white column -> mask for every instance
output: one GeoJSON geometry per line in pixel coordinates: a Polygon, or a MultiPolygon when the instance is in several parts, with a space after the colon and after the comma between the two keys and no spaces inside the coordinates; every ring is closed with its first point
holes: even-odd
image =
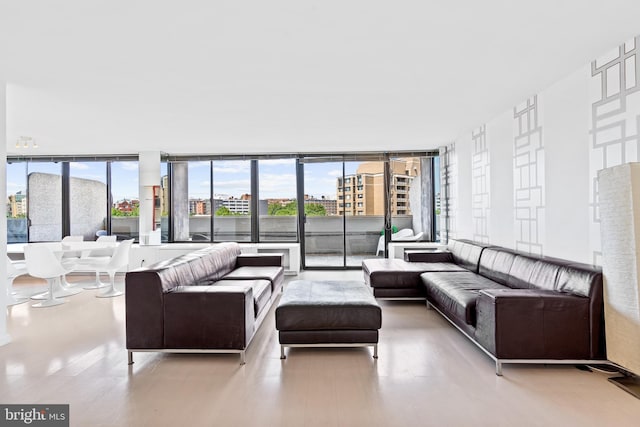
{"type": "Polygon", "coordinates": [[[152,187],[160,185],[161,173],[161,155],[160,151],[146,151],[139,153],[139,196],[140,200],[139,217],[139,225],[140,241],[142,241],[142,236],[149,233],[153,230],[153,213],[154,205],[152,187]]]}
{"type": "MultiPolygon", "coordinates": [[[[6,116],[7,118],[6,103],[6,83],[0,80],[0,175],[3,179],[0,183],[0,198],[3,202],[0,205],[0,218],[3,218],[0,222],[0,245],[5,248],[5,256],[6,254],[7,237],[6,208],[6,157],[7,137],[6,116]]],[[[0,262],[0,309],[2,313],[6,313],[7,279],[6,262],[0,262]]],[[[7,316],[0,315],[0,346],[10,342],[10,337],[7,331],[7,316]]]]}

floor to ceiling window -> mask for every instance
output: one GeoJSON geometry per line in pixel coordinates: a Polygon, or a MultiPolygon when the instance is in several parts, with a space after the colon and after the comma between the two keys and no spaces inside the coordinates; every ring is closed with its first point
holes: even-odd
{"type": "Polygon", "coordinates": [[[98,234],[107,233],[107,208],[108,204],[106,166],[106,162],[90,162],[69,162],[70,171],[69,190],[69,211],[70,235],[83,236],[85,240],[94,240],[98,234]]]}
{"type": "Polygon", "coordinates": [[[214,214],[213,224],[215,241],[233,241],[244,242],[251,241],[251,217],[253,213],[251,209],[252,196],[251,191],[251,160],[216,160],[212,162],[213,174],[213,203],[212,210],[214,214]]]}
{"type": "Polygon", "coordinates": [[[139,208],[140,204],[139,193],[139,166],[137,161],[111,162],[111,169],[110,173],[111,181],[110,203],[111,223],[111,233],[124,238],[138,238],[139,234],[139,208]]]}
{"type": "Polygon", "coordinates": [[[7,168],[7,243],[50,241],[58,241],[65,235],[82,235],[85,240],[95,240],[100,234],[116,234],[120,239],[138,237],[138,210],[139,206],[138,185],[138,161],[83,160],[75,158],[71,161],[63,160],[49,160],[35,157],[27,160],[8,159],[7,168]]]}
{"type": "Polygon", "coordinates": [[[27,179],[26,162],[11,162],[7,164],[6,173],[7,177],[6,182],[7,206],[7,243],[23,243],[28,241],[27,226],[27,179]]]}
{"type": "MultiPolygon", "coordinates": [[[[334,155],[327,158],[298,156],[239,158],[165,158],[161,164],[155,225],[162,228],[162,242],[196,241],[207,242],[300,242],[305,267],[359,267],[363,259],[385,256],[385,236],[402,239],[398,230],[409,231],[410,237],[420,236],[423,240],[432,240],[438,235],[439,183],[438,160],[421,153],[397,157],[382,153],[369,155],[334,155]]],[[[105,233],[115,234],[122,239],[139,236],[139,162],[119,157],[112,160],[72,158],[65,160],[38,158],[27,160],[9,159],[7,167],[7,222],[8,242],[55,241],[68,234],[81,234],[88,240],[105,233]]]]}
{"type": "Polygon", "coordinates": [[[296,195],[296,159],[275,159],[273,160],[258,160],[259,177],[258,181],[259,189],[259,241],[264,242],[274,242],[297,241],[297,215],[298,209],[296,195]]]}
{"type": "Polygon", "coordinates": [[[59,241],[63,236],[62,199],[62,164],[57,162],[27,162],[27,196],[28,230],[29,241],[35,242],[40,241],[59,241]]]}

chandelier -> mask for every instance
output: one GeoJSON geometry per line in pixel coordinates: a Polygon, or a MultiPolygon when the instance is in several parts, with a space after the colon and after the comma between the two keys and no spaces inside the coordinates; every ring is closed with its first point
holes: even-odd
{"type": "Polygon", "coordinates": [[[16,141],[16,143],[15,147],[18,148],[25,148],[23,149],[32,148],[37,149],[38,145],[34,138],[27,136],[19,136],[16,141]]]}

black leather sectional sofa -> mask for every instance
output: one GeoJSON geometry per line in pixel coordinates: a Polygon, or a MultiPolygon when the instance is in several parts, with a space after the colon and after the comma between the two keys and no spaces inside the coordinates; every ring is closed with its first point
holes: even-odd
{"type": "Polygon", "coordinates": [[[192,352],[239,352],[243,365],[245,351],[277,295],[282,289],[284,274],[281,254],[241,254],[239,244],[230,242],[218,244],[172,259],[126,273],[126,344],[129,356],[129,364],[133,363],[132,352],[137,351],[192,352]]]}
{"type": "Polygon", "coordinates": [[[450,240],[447,252],[409,253],[407,260],[364,260],[363,265],[365,281],[373,287],[374,296],[391,298],[426,298],[427,305],[435,308],[496,361],[496,374],[501,375],[502,363],[584,363],[605,360],[602,272],[598,267],[547,257],[539,257],[496,246],[489,246],[466,240],[450,240]]]}

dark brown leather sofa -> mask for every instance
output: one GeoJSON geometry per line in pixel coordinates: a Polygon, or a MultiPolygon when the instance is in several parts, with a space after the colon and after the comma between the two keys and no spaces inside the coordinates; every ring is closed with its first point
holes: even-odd
{"type": "Polygon", "coordinates": [[[242,365],[245,360],[245,351],[277,295],[281,291],[284,277],[281,254],[241,254],[239,244],[230,242],[217,244],[179,257],[126,273],[126,343],[130,364],[133,363],[133,351],[191,352],[209,352],[240,353],[242,365]]]}
{"type": "MultiPolygon", "coordinates": [[[[501,375],[502,363],[585,363],[605,360],[602,272],[598,267],[555,258],[535,256],[496,246],[489,246],[466,240],[450,240],[447,252],[426,252],[410,254],[408,261],[396,260],[395,264],[401,263],[423,265],[433,262],[435,266],[418,274],[422,290],[418,292],[426,297],[427,305],[435,308],[496,362],[496,374],[501,375]],[[445,271],[441,264],[449,264],[451,268],[445,271]],[[454,266],[461,267],[459,271],[454,271],[454,266]]],[[[374,276],[368,281],[391,288],[374,276]]]]}

